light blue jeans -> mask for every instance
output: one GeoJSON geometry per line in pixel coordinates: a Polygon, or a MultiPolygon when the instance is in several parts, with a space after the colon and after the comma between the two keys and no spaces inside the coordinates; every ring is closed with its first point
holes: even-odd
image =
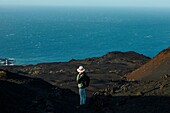
{"type": "Polygon", "coordinates": [[[84,105],[86,102],[86,92],[84,87],[83,89],[79,89],[80,101],[80,105],[84,105]]]}

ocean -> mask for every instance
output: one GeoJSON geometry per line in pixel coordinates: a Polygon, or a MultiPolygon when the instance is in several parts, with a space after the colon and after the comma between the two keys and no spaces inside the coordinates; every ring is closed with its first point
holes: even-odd
{"type": "Polygon", "coordinates": [[[94,8],[90,7],[0,7],[0,58],[13,58],[16,60],[16,64],[34,64],[46,62],[66,62],[72,59],[81,59],[95,57],[99,57],[109,52],[116,51],[120,51],[124,52],[129,51],[134,51],[143,54],[152,58],[161,51],[169,46],[170,46],[170,8],[123,8],[119,7],[115,8],[109,7],[108,8],[102,7],[98,7],[94,8]]]}

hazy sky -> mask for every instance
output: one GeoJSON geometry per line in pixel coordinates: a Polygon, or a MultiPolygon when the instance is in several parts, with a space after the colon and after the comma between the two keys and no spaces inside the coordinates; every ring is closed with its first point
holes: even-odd
{"type": "Polygon", "coordinates": [[[48,5],[65,6],[138,6],[136,7],[140,6],[155,7],[170,7],[170,0],[0,0],[0,5],[48,5]]]}

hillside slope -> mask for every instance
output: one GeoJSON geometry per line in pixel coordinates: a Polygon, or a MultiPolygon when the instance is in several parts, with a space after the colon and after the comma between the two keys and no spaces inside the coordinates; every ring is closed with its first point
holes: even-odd
{"type": "Polygon", "coordinates": [[[147,63],[141,67],[131,73],[127,76],[128,79],[141,80],[146,80],[157,79],[161,77],[161,76],[165,76],[170,75],[170,47],[166,49],[161,52],[147,63]]]}
{"type": "Polygon", "coordinates": [[[21,75],[0,69],[0,113],[54,113],[58,112],[63,113],[68,113],[72,112],[76,113],[77,111],[76,106],[80,103],[78,102],[79,96],[70,90],[68,89],[62,89],[54,86],[43,80],[39,78],[34,78],[26,76],[21,75]],[[72,98],[69,97],[71,96],[72,98]]]}

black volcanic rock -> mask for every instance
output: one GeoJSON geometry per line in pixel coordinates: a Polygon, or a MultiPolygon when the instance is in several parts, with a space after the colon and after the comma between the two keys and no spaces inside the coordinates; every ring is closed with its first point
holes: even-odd
{"type": "MultiPolygon", "coordinates": [[[[166,78],[164,78],[157,80],[153,81],[137,82],[124,82],[123,81],[122,86],[116,85],[113,82],[113,86],[106,89],[101,89],[93,95],[90,102],[90,106],[96,109],[100,113],[106,113],[108,112],[113,113],[111,112],[118,113],[167,113],[169,112],[170,104],[169,105],[170,101],[170,77],[166,78]]],[[[119,81],[119,85],[120,83],[122,81],[119,81]]]]}
{"type": "MultiPolygon", "coordinates": [[[[67,72],[74,73],[74,69],[78,67],[76,66],[83,65],[87,67],[89,72],[91,72],[90,69],[91,68],[94,66],[98,66],[99,69],[100,67],[101,66],[110,68],[108,67],[112,66],[112,68],[117,67],[115,66],[121,67],[122,65],[127,68],[136,68],[144,64],[150,60],[150,58],[145,56],[141,54],[139,54],[135,52],[109,52],[109,53],[103,56],[99,57],[89,58],[82,60],[72,60],[68,62],[59,62],[47,63],[43,63],[35,65],[18,66],[8,67],[5,69],[14,70],[15,69],[19,71],[25,73],[23,72],[35,75],[46,73],[50,71],[55,71],[55,73],[65,73],[67,72]]],[[[104,69],[106,70],[98,70],[99,73],[107,73],[108,71],[108,69],[104,69]]],[[[98,71],[94,68],[93,69],[94,71],[98,71]]],[[[3,66],[2,68],[4,68],[3,66]]]]}
{"type": "Polygon", "coordinates": [[[8,67],[1,67],[1,68],[9,70],[13,72],[28,74],[34,76],[38,76],[44,78],[47,80],[49,76],[53,77],[58,74],[66,74],[73,75],[77,74],[76,69],[77,69],[79,65],[83,65],[88,73],[103,74],[107,74],[114,73],[122,76],[133,71],[149,61],[150,59],[150,58],[138,53],[134,52],[112,52],[100,57],[89,58],[82,60],[72,60],[68,62],[59,62],[47,63],[43,63],[35,65],[18,66],[8,67]]]}
{"type": "Polygon", "coordinates": [[[98,88],[102,88],[107,87],[107,86],[113,84],[109,81],[114,80],[118,80],[125,79],[127,74],[138,68],[149,61],[151,59],[150,58],[135,52],[109,52],[109,53],[103,56],[99,57],[89,58],[81,60],[76,60],[74,59],[68,62],[63,62],[43,63],[35,65],[18,66],[0,67],[2,68],[9,71],[25,75],[28,75],[32,77],[37,77],[49,82],[50,83],[59,87],[66,88],[68,88],[76,92],[77,92],[77,85],[75,80],[77,73],[76,69],[81,65],[85,67],[87,74],[90,76],[91,80],[91,84],[87,93],[89,97],[92,93],[98,90],[98,88]]]}

